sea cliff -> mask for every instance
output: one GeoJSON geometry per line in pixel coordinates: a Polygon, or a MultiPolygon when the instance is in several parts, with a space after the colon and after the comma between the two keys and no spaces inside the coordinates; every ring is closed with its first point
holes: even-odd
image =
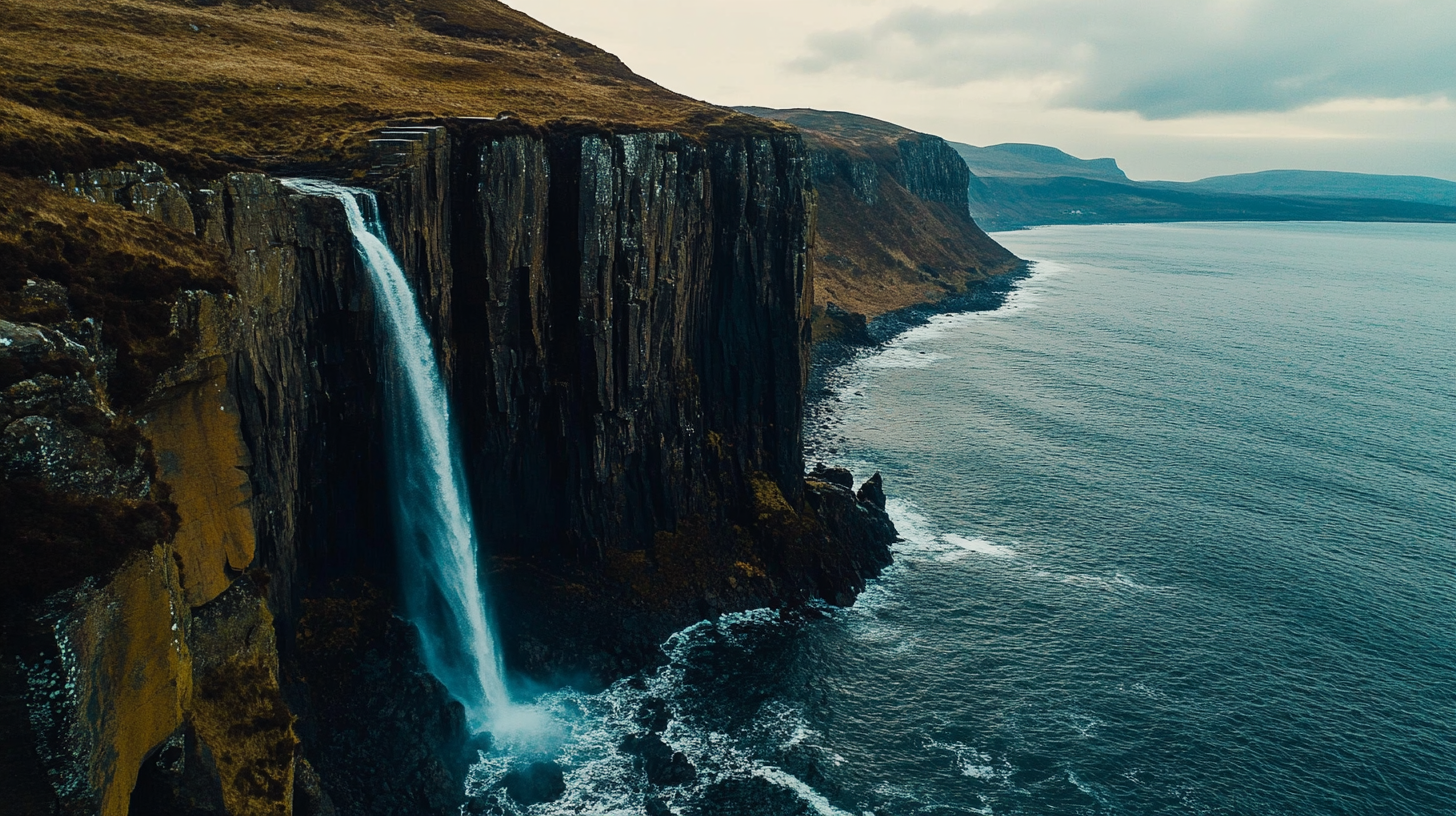
{"type": "Polygon", "coordinates": [[[793,124],[805,137],[818,204],[815,245],[815,330],[817,339],[865,342],[864,324],[878,316],[921,305],[955,301],[975,291],[984,281],[1020,268],[1021,261],[986,235],[970,215],[967,189],[972,177],[963,158],[942,138],[855,114],[805,109],[785,110],[745,107],[737,109],[771,121],[793,124]]]}
{"type": "MultiPolygon", "coordinates": [[[[92,211],[196,252],[212,290],[184,281],[160,297],[179,358],[121,400],[105,339],[82,345],[96,320],[77,319],[74,291],[56,290],[50,320],[6,324],[8,434],[44,420],[57,436],[38,456],[7,455],[7,487],[155,516],[131,522],[130,546],[87,568],[94,535],[59,543],[83,564],[7,612],[5,729],[17,736],[6,779],[38,811],[127,813],[132,806],[208,812],[447,812],[457,804],[466,739],[459,710],[420,666],[410,626],[392,615],[395,568],[385,489],[374,298],[336,205],[290,192],[272,174],[235,172],[203,184],[173,177],[157,164],[136,163],[95,171],[50,174],[33,199],[89,221],[92,211]],[[136,449],[129,459],[83,439],[67,410],[81,391],[136,449]]],[[[377,190],[388,235],[413,282],[464,425],[464,450],[512,669],[539,677],[602,682],[649,663],[670,631],[723,611],[821,598],[844,604],[886,562],[893,531],[875,501],[803,474],[801,428],[812,284],[810,187],[802,142],[792,133],[692,140],[673,133],[560,132],[510,121],[455,120],[378,132],[363,183],[377,190]]],[[[46,519],[37,519],[16,541],[48,547],[46,519]]],[[[44,286],[44,267],[32,263],[24,287],[44,286]]]]}
{"type": "Polygon", "coordinates": [[[390,245],[411,282],[450,393],[508,670],[539,682],[602,685],[662,658],[659,645],[672,631],[731,610],[847,602],[889,561],[890,525],[877,479],[856,493],[840,474],[805,474],[801,434],[816,282],[814,160],[794,129],[680,97],[633,74],[612,56],[492,2],[298,2],[289,7],[123,0],[94,5],[64,0],[9,4],[0,34],[0,468],[0,812],[68,814],[456,814],[466,762],[484,743],[421,660],[418,631],[402,617],[383,428],[387,382],[373,292],[338,201],[298,195],[280,180],[318,175],[373,190],[390,245]]]}

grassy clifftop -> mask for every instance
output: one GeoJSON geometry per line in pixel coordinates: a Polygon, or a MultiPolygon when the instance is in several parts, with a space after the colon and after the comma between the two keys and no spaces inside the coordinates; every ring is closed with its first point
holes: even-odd
{"type": "Polygon", "coordinates": [[[90,168],[123,159],[149,158],[174,170],[210,174],[229,167],[265,167],[348,160],[363,143],[365,133],[386,123],[449,116],[494,116],[506,110],[528,123],[579,122],[598,126],[675,130],[695,137],[719,129],[765,131],[762,121],[675,94],[633,73],[617,58],[589,44],[553,30],[493,0],[295,0],[273,4],[169,0],[0,0],[0,166],[24,172],[90,168]]]}
{"type": "MultiPolygon", "coordinates": [[[[782,110],[746,107],[738,110],[799,127],[810,150],[814,186],[818,194],[817,234],[814,248],[816,310],[831,304],[870,317],[924,303],[933,303],[965,292],[978,281],[1016,269],[1021,261],[985,234],[969,215],[966,192],[970,176],[964,162],[943,139],[860,115],[804,109],[782,110]]],[[[832,324],[821,319],[815,322],[816,339],[833,335],[832,324]]]]}

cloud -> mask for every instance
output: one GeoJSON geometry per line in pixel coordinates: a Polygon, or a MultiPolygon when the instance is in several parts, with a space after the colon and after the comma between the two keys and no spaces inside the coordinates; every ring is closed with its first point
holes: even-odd
{"type": "Polygon", "coordinates": [[[937,87],[956,87],[984,81],[1034,80],[1046,89],[1045,104],[1099,111],[1131,111],[1153,120],[1213,113],[1288,111],[1338,100],[1456,97],[1456,3],[1444,0],[987,0],[980,3],[957,2],[946,8],[919,6],[901,8],[865,27],[811,34],[808,51],[789,66],[800,73],[841,72],[937,87]]]}

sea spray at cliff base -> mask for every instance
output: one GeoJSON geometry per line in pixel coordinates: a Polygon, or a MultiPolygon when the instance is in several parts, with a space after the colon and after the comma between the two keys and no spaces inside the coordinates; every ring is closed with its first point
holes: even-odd
{"type": "Polygon", "coordinates": [[[308,195],[332,197],[342,203],[360,262],[367,268],[376,298],[378,322],[383,332],[383,362],[391,488],[405,607],[411,620],[419,627],[426,666],[464,706],[472,730],[519,726],[505,685],[503,667],[480,578],[478,549],[449,402],[435,359],[433,344],[404,273],[386,241],[373,193],[315,180],[289,180],[286,186],[308,195]]]}
{"type": "Polygon", "coordinates": [[[524,760],[518,751],[482,756],[467,784],[489,813],[565,816],[584,813],[821,816],[856,814],[1151,816],[1158,814],[1447,814],[1454,799],[1451,637],[1456,532],[1449,517],[1456,453],[1446,429],[1456,357],[1448,316],[1456,310],[1456,231],[1447,227],[1319,225],[1046,228],[1005,237],[1038,264],[995,311],[937,316],[823,375],[806,433],[810,460],[890,475],[889,510],[902,537],[894,563],[851,607],[733,613],[689,627],[663,643],[664,665],[590,695],[564,688],[536,701],[568,725],[555,759],[566,787],[559,800],[520,807],[501,788],[524,760]],[[663,779],[668,756],[681,753],[693,777],[663,779]],[[656,769],[631,747],[659,743],[656,769]],[[1393,271],[1372,287],[1368,273],[1384,262],[1393,271]]]}

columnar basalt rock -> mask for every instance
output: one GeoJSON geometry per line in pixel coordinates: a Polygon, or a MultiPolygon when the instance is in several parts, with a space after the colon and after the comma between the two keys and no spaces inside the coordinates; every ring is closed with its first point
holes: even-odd
{"type": "Polygon", "coordinates": [[[923,201],[948,204],[958,213],[965,213],[969,220],[968,199],[968,185],[971,174],[963,159],[943,138],[923,134],[900,139],[896,144],[899,154],[897,178],[906,189],[923,201]]]}
{"type": "MultiPolygon", "coordinates": [[[[669,632],[719,611],[821,598],[846,603],[887,560],[892,531],[880,508],[803,481],[801,427],[812,302],[813,199],[806,150],[797,136],[539,131],[507,121],[455,121],[383,131],[366,184],[376,190],[382,222],[418,294],[461,424],[477,519],[502,609],[510,666],[530,673],[585,672],[601,681],[644,665],[669,632]]],[[[46,647],[7,655],[5,687],[35,724],[27,730],[53,750],[38,755],[64,810],[125,813],[134,785],[139,802],[184,802],[199,812],[291,813],[296,778],[300,806],[386,813],[426,801],[425,812],[453,812],[458,792],[416,794],[456,783],[464,735],[459,709],[423,670],[410,631],[389,615],[396,582],[381,438],[381,388],[373,295],[336,202],[297,195],[263,173],[235,173],[207,183],[174,178],[150,164],[52,178],[57,189],[146,216],[215,249],[229,273],[227,291],[181,291],[173,307],[172,332],[188,349],[118,423],[136,429],[137,465],[101,467],[117,454],[53,428],[50,460],[26,452],[44,435],[7,414],[6,467],[48,469],[66,491],[102,490],[112,502],[165,496],[155,539],[44,602],[52,618],[24,618],[46,647]],[[349,737],[372,722],[399,739],[418,737],[377,770],[401,775],[383,794],[358,769],[349,737]],[[374,709],[383,698],[404,700],[385,723],[374,709]],[[104,685],[114,670],[138,681],[123,689],[104,685]],[[52,702],[41,664],[66,693],[52,702]]],[[[6,325],[39,358],[75,356],[35,389],[86,388],[102,413],[107,352],[43,326],[6,325]]],[[[59,421],[37,409],[31,424],[59,421]]]]}
{"type": "Polygon", "coordinates": [[[607,547],[641,548],[682,518],[730,502],[719,475],[739,484],[750,470],[775,472],[787,493],[797,496],[800,467],[798,398],[806,368],[801,345],[808,276],[804,229],[809,209],[797,145],[793,139],[698,145],[668,133],[585,138],[469,137],[472,160],[459,184],[470,196],[457,207],[457,403],[462,404],[482,529],[502,554],[519,555],[561,547],[573,558],[600,557],[607,547]]]}

